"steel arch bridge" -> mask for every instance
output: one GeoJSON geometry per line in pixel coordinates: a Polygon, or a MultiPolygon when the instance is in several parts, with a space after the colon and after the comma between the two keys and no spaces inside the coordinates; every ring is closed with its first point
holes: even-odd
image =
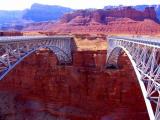
{"type": "Polygon", "coordinates": [[[118,59],[122,52],[125,52],[128,56],[132,64],[136,74],[140,87],[142,91],[145,102],[148,112],[150,119],[151,120],[160,120],[160,38],[139,37],[127,37],[109,36],[107,39],[108,45],[107,58],[107,62],[106,67],[111,67],[118,68],[118,59]]]}
{"type": "Polygon", "coordinates": [[[70,36],[16,36],[12,37],[0,37],[0,80],[11,70],[26,57],[37,50],[43,48],[47,48],[51,50],[57,57],[59,64],[65,64],[72,63],[72,53],[74,46],[73,42],[73,38],[70,36]]]}

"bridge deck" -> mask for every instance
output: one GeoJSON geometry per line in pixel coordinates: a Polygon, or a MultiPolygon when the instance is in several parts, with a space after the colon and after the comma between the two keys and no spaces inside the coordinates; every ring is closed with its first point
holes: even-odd
{"type": "Polygon", "coordinates": [[[61,40],[62,38],[67,39],[71,39],[74,37],[70,36],[7,36],[3,37],[0,37],[0,43],[6,42],[4,43],[8,42],[12,42],[25,41],[39,40],[46,39],[54,39],[52,38],[59,40],[57,39],[61,40]]]}
{"type": "Polygon", "coordinates": [[[116,40],[120,40],[127,41],[136,42],[140,44],[141,43],[144,45],[153,46],[151,47],[156,47],[160,48],[160,37],[150,37],[146,36],[148,37],[142,36],[144,37],[140,36],[136,36],[132,37],[126,36],[109,36],[108,39],[116,40]]]}

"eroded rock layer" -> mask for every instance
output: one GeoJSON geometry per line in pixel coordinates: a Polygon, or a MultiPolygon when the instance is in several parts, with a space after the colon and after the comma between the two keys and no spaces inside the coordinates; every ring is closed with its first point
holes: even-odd
{"type": "Polygon", "coordinates": [[[104,9],[93,10],[78,10],[68,14],[64,15],[58,22],[54,23],[49,22],[45,23],[38,23],[29,24],[25,27],[24,27],[23,31],[37,31],[46,32],[54,34],[124,34],[145,35],[159,35],[160,33],[160,23],[158,19],[155,11],[153,7],[146,7],[143,11],[139,11],[131,7],[126,7],[122,8],[109,9],[103,10],[104,9]]]}
{"type": "Polygon", "coordinates": [[[56,65],[57,60],[54,54],[47,50],[37,52],[31,55],[13,69],[0,83],[0,119],[3,120],[59,120],[57,119],[66,120],[143,120],[147,120],[148,117],[145,105],[137,80],[130,63],[127,57],[123,56],[120,61],[121,65],[123,65],[122,69],[116,70],[113,69],[109,70],[104,68],[106,59],[106,51],[85,51],[77,52],[73,54],[73,59],[74,61],[72,66],[60,66],[56,65]]]}

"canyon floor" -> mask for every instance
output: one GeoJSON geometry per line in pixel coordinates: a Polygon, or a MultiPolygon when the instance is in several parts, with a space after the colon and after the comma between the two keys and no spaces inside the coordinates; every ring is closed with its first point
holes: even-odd
{"type": "Polygon", "coordinates": [[[125,55],[121,56],[119,63],[121,68],[117,69],[105,69],[106,57],[107,52],[106,49],[107,45],[105,40],[89,40],[85,39],[81,41],[80,39],[76,39],[75,41],[77,45],[77,50],[73,52],[73,64],[64,66],[65,65],[57,65],[58,62],[55,55],[51,51],[47,50],[43,50],[37,51],[26,58],[11,71],[0,83],[0,120],[149,120],[148,114],[139,85],[129,59],[125,55]]]}

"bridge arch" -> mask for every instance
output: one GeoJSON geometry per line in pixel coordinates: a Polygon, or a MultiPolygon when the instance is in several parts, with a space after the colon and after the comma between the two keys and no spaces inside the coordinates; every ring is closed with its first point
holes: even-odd
{"type": "Polygon", "coordinates": [[[152,106],[148,99],[146,97],[148,93],[147,92],[145,86],[142,81],[141,79],[141,75],[137,69],[137,67],[135,66],[137,66],[132,57],[130,53],[127,49],[122,46],[118,46],[114,48],[113,48],[109,54],[108,53],[107,62],[107,67],[110,68],[118,68],[119,64],[118,66],[118,61],[121,54],[123,52],[127,55],[131,63],[137,78],[138,82],[140,86],[140,88],[142,92],[143,96],[146,106],[148,109],[147,108],[150,118],[152,119],[150,120],[154,120],[154,114],[152,110],[152,106]]]}
{"type": "Polygon", "coordinates": [[[159,82],[160,78],[160,46],[159,48],[160,43],[151,39],[150,37],[150,40],[146,40],[146,38],[136,38],[128,37],[130,38],[124,37],[118,37],[112,36],[114,37],[109,37],[108,41],[109,47],[107,51],[107,56],[106,67],[111,68],[118,68],[118,63],[119,57],[123,51],[127,55],[133,67],[144,98],[148,113],[151,120],[159,120],[160,118],[160,86],[159,82]]]}
{"type": "Polygon", "coordinates": [[[1,72],[0,76],[0,80],[4,78],[2,77],[4,77],[14,68],[27,57],[36,51],[42,49],[40,48],[44,48],[48,49],[54,53],[52,54],[55,54],[58,61],[58,64],[66,64],[61,62],[62,61],[63,61],[67,63],[66,57],[70,59],[68,55],[61,49],[56,46],[45,45],[43,46],[39,46],[29,51],[18,59],[18,60],[14,63],[8,68],[4,69],[5,70],[1,72]]]}
{"type": "Polygon", "coordinates": [[[74,43],[73,37],[69,36],[16,36],[12,37],[0,37],[0,80],[12,69],[20,62],[26,57],[37,50],[41,48],[46,48],[51,50],[57,57],[59,65],[60,64],[71,64],[72,62],[72,57],[73,47],[75,47],[73,43],[74,43]]]}

